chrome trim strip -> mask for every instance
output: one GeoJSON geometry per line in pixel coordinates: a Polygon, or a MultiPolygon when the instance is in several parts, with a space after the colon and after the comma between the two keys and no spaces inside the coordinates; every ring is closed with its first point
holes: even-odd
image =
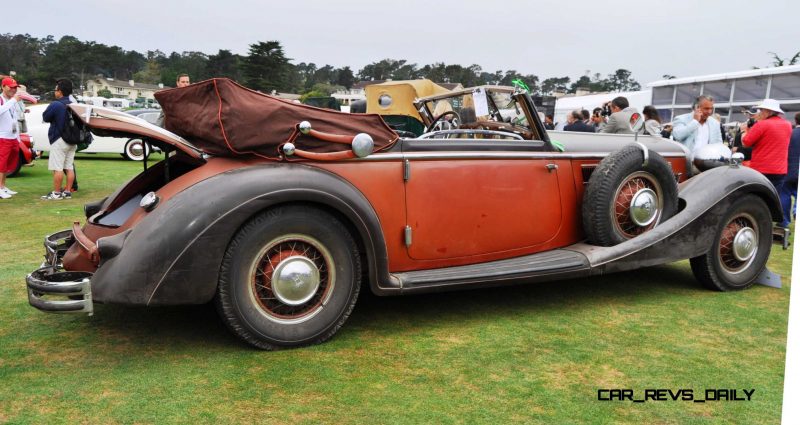
{"type": "Polygon", "coordinates": [[[433,136],[462,135],[466,135],[470,136],[479,135],[498,136],[502,136],[504,140],[524,140],[520,134],[493,130],[473,129],[453,129],[449,130],[438,130],[425,133],[419,136],[418,139],[427,140],[432,140],[437,138],[433,136]]]}
{"type": "MultiPolygon", "coordinates": [[[[576,153],[540,152],[479,152],[471,151],[469,152],[420,152],[398,153],[377,153],[361,159],[352,159],[355,161],[384,161],[408,159],[410,160],[439,159],[551,159],[555,160],[562,159],[603,159],[611,153],[609,152],[584,152],[576,153]]],[[[686,155],[681,152],[658,152],[663,157],[683,157],[686,155]]]]}

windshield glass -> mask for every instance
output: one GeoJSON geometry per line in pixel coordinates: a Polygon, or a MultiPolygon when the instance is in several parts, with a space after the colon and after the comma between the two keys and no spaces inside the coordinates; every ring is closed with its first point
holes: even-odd
{"type": "Polygon", "coordinates": [[[471,92],[455,94],[451,97],[427,101],[425,105],[432,114],[434,119],[444,115],[438,122],[442,123],[450,123],[451,127],[467,128],[484,123],[505,123],[531,130],[523,109],[511,93],[482,88],[477,88],[471,92]]]}

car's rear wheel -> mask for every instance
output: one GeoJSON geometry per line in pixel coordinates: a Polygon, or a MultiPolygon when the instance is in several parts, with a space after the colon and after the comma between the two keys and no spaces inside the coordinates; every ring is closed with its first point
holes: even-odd
{"type": "Polygon", "coordinates": [[[242,227],[230,243],[222,261],[216,302],[219,313],[230,329],[243,340],[261,349],[274,349],[322,342],[333,336],[346,320],[354,307],[359,292],[361,273],[359,255],[356,244],[346,227],[336,218],[321,210],[305,206],[284,206],[261,213],[242,227]]]}
{"type": "Polygon", "coordinates": [[[706,254],[691,259],[690,264],[695,277],[708,288],[721,291],[741,290],[750,287],[766,265],[771,249],[771,236],[772,222],[769,208],[762,199],[754,195],[746,195],[735,201],[717,227],[714,242],[706,254]]]}
{"type": "Polygon", "coordinates": [[[585,191],[582,208],[583,227],[589,242],[600,246],[612,246],[633,238],[650,230],[676,213],[678,206],[678,194],[676,180],[668,163],[657,153],[650,151],[645,165],[642,149],[635,145],[630,145],[605,157],[592,174],[585,191]]]}
{"type": "Polygon", "coordinates": [[[129,160],[136,161],[141,161],[145,159],[145,157],[150,155],[151,151],[149,145],[145,143],[142,139],[138,139],[134,138],[127,141],[124,147],[124,151],[122,154],[123,157],[129,160]]]}

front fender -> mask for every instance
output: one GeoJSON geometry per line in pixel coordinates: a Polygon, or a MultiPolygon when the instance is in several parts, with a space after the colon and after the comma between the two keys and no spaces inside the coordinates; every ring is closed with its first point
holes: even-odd
{"type": "Polygon", "coordinates": [[[761,173],[748,167],[740,166],[725,166],[717,167],[699,174],[683,183],[679,187],[679,197],[684,200],[687,206],[691,204],[696,206],[709,208],[723,199],[737,193],[753,193],[762,198],[770,209],[774,221],[782,221],[782,212],[778,194],[771,182],[761,173]]]}
{"type": "Polygon", "coordinates": [[[215,294],[222,257],[233,235],[245,222],[256,214],[278,204],[300,202],[316,204],[338,215],[358,233],[353,236],[362,241],[372,282],[378,280],[378,270],[387,270],[386,247],[377,215],[363,194],[345,180],[325,170],[300,164],[267,163],[225,172],[195,184],[160,205],[126,235],[122,248],[117,256],[104,262],[93,277],[94,299],[106,302],[153,305],[198,304],[210,301],[215,294]]]}

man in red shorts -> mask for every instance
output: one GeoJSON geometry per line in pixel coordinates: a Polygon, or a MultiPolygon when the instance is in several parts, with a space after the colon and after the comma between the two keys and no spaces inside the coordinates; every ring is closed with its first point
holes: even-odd
{"type": "Polygon", "coordinates": [[[6,187],[6,174],[13,172],[16,168],[19,154],[19,140],[18,115],[20,112],[17,103],[19,99],[17,92],[18,83],[12,78],[6,77],[2,79],[2,93],[0,96],[0,199],[8,199],[17,193],[6,187]]]}

